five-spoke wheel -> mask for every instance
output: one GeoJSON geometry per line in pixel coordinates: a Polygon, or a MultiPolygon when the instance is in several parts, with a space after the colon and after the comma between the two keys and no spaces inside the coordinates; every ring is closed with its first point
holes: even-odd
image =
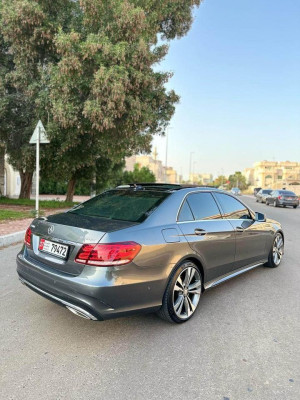
{"type": "Polygon", "coordinates": [[[284,252],[284,239],[282,233],[278,232],[275,236],[272,247],[269,254],[268,261],[265,265],[269,267],[275,268],[275,267],[279,266],[280,263],[282,259],[284,252]]]}
{"type": "Polygon", "coordinates": [[[283,239],[281,234],[277,234],[274,240],[273,247],[273,260],[275,265],[277,266],[280,264],[283,254],[283,248],[284,244],[283,239]]]}
{"type": "Polygon", "coordinates": [[[202,280],[201,273],[197,265],[191,261],[184,261],[175,268],[172,274],[165,292],[161,308],[158,313],[160,317],[171,322],[181,323],[186,321],[193,316],[199,302],[202,290],[202,280]]]}
{"type": "Polygon", "coordinates": [[[176,281],[173,292],[173,304],[174,310],[177,316],[181,319],[185,319],[190,317],[194,312],[198,304],[200,298],[201,290],[201,281],[200,274],[196,268],[194,267],[192,263],[187,263],[186,268],[181,272],[176,281]]]}

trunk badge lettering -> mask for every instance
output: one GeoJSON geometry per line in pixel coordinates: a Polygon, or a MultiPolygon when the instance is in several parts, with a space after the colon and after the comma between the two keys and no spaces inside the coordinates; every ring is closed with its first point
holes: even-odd
{"type": "Polygon", "coordinates": [[[54,232],[54,225],[51,225],[48,229],[48,234],[50,234],[54,232]]]}

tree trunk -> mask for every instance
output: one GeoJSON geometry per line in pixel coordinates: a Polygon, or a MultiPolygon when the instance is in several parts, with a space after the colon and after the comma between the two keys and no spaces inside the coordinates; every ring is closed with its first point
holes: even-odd
{"type": "Polygon", "coordinates": [[[72,202],[75,190],[76,180],[73,176],[69,181],[68,184],[66,197],[66,201],[68,202],[72,202]]]}
{"type": "Polygon", "coordinates": [[[21,169],[19,172],[21,180],[21,188],[19,196],[19,199],[30,199],[31,189],[32,186],[33,172],[23,172],[21,169]]]}

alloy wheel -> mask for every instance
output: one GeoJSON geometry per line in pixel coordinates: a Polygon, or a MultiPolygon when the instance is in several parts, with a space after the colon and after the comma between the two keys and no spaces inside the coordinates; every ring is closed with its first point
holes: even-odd
{"type": "Polygon", "coordinates": [[[182,320],[190,318],[196,309],[198,305],[201,293],[201,279],[199,271],[195,267],[192,263],[187,263],[186,266],[179,275],[175,283],[173,293],[173,306],[176,316],[182,320]]]}
{"type": "Polygon", "coordinates": [[[275,265],[278,266],[280,263],[283,255],[284,243],[281,234],[277,234],[274,240],[273,249],[273,260],[275,265]]]}

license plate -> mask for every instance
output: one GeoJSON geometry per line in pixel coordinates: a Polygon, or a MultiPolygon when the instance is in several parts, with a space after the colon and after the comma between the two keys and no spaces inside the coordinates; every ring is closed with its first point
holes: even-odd
{"type": "Polygon", "coordinates": [[[65,259],[67,256],[69,246],[57,243],[41,238],[39,244],[39,250],[56,256],[65,259]]]}
{"type": "Polygon", "coordinates": [[[290,197],[285,198],[290,201],[290,200],[294,200],[294,198],[290,197]]]}

